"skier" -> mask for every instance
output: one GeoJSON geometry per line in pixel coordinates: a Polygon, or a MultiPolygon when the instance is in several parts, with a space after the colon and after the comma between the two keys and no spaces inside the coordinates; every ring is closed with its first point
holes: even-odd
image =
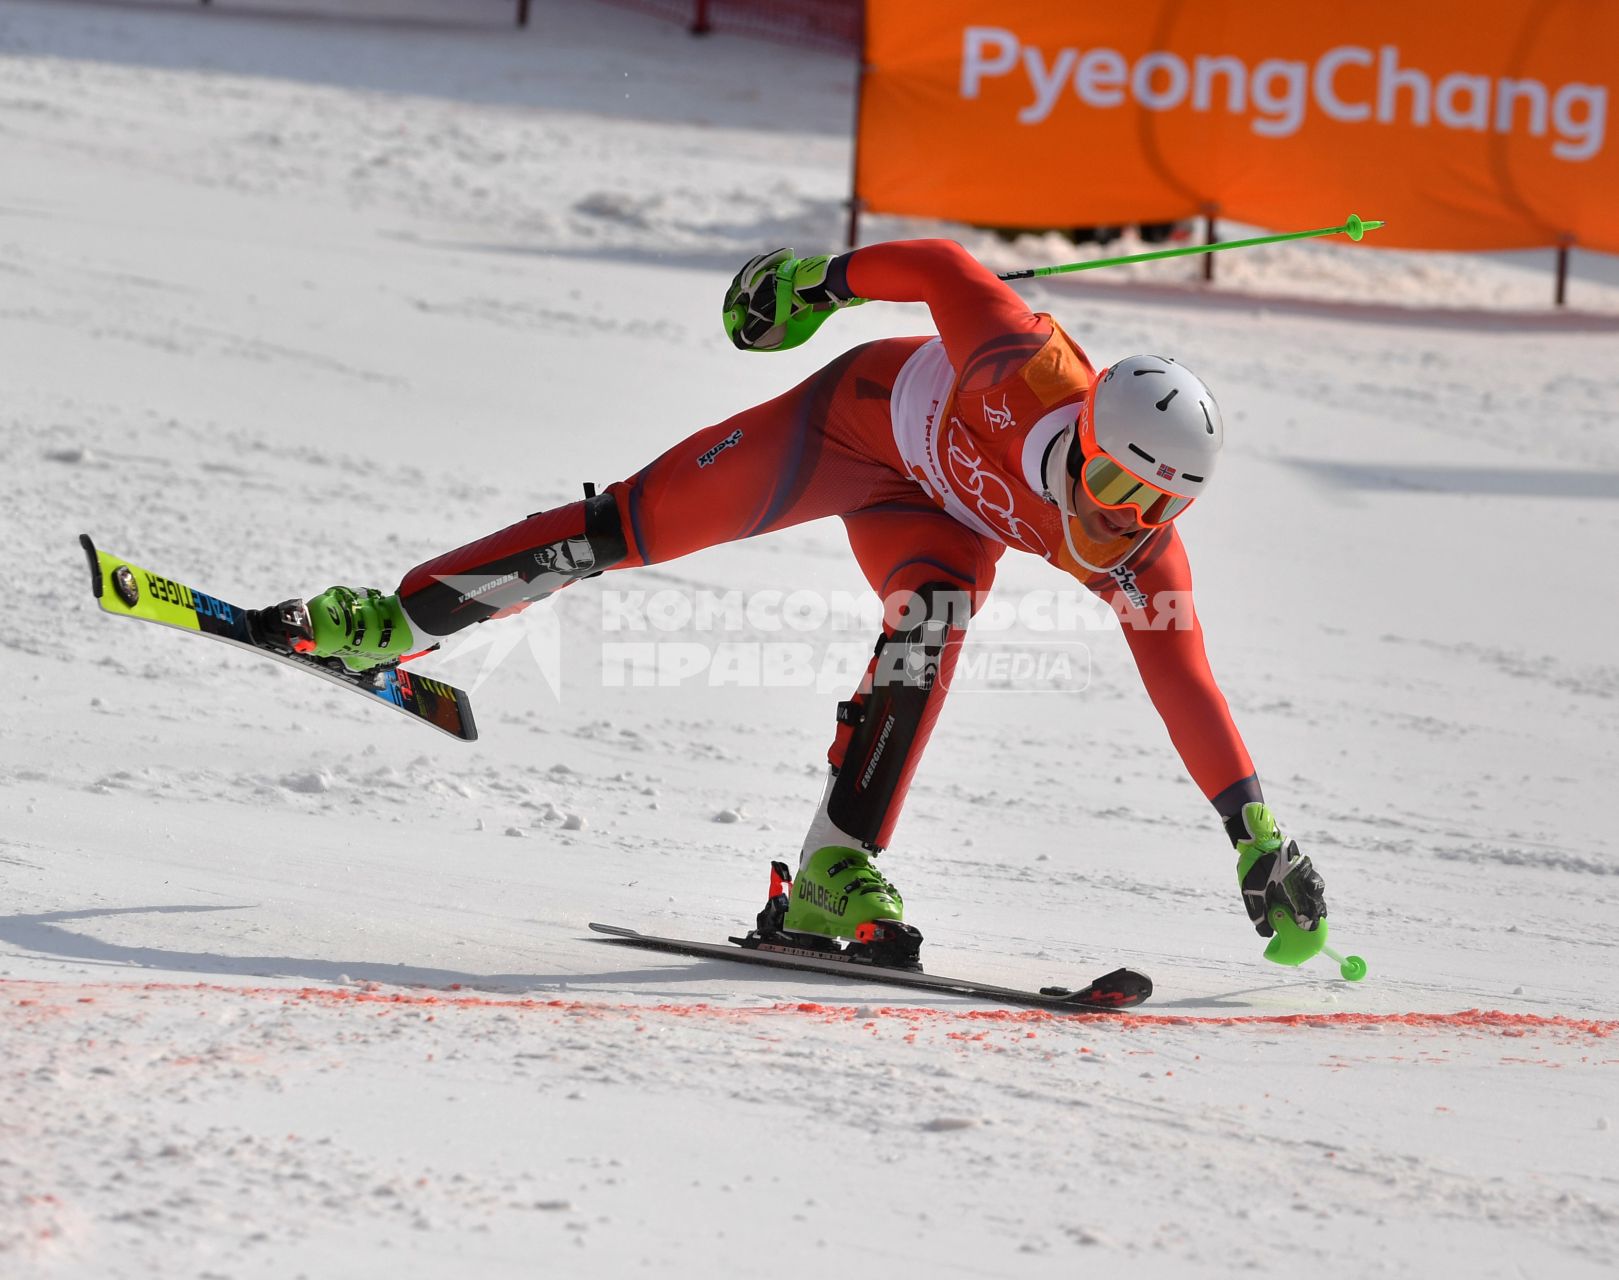
{"type": "Polygon", "coordinates": [[[283,635],[286,645],[363,670],[429,647],[469,625],[508,615],[587,576],[670,560],[707,547],[834,515],[842,518],[857,562],[884,604],[882,635],[857,691],[839,706],[825,789],[804,841],[790,893],[767,923],[820,946],[867,947],[883,961],[912,963],[921,935],[903,921],[902,896],[872,861],[889,843],[911,779],[940,711],[967,623],[989,594],[998,560],[1008,547],[1045,557],[1115,607],[1143,681],[1189,773],[1216,810],[1237,852],[1241,898],[1258,933],[1271,937],[1274,910],[1285,928],[1314,932],[1326,915],[1323,882],[1265,805],[1256,772],[1206,660],[1185,551],[1174,522],[1209,486],[1224,436],[1220,413],[1205,383],[1170,358],[1134,355],[1100,372],[1050,315],[1032,313],[1016,293],[952,241],[926,240],[873,245],[836,257],[796,258],[788,248],[751,259],[726,294],[725,328],[739,350],[768,351],[798,345],[833,311],[860,299],[927,303],[940,336],[883,339],[853,348],[783,395],[687,437],[637,473],[584,500],[539,513],[409,570],[394,594],[336,586],[308,601],[308,623],[283,635]]]}

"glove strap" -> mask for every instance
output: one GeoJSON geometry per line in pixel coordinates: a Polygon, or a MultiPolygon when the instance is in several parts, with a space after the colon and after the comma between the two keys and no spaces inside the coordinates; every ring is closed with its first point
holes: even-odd
{"type": "Polygon", "coordinates": [[[790,272],[790,281],[797,302],[816,308],[839,308],[852,301],[853,295],[848,285],[846,273],[848,254],[832,257],[822,255],[793,260],[783,264],[782,272],[790,272]]]}

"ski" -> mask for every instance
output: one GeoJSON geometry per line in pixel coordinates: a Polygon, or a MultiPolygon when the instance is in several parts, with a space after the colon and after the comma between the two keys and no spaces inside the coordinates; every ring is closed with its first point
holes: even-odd
{"type": "Polygon", "coordinates": [[[98,550],[89,535],[81,535],[80,543],[88,558],[92,589],[104,612],[191,632],[258,653],[372,699],[462,741],[474,741],[478,736],[468,693],[442,682],[407,672],[396,664],[354,674],[335,659],[320,659],[280,648],[263,639],[253,624],[252,612],[98,550]]]}
{"type": "Polygon", "coordinates": [[[1152,982],[1146,975],[1123,967],[1107,974],[1076,991],[1051,985],[1035,991],[875,964],[834,952],[822,952],[753,939],[746,943],[733,938],[731,945],[683,940],[645,934],[630,928],[592,922],[588,928],[603,936],[599,941],[649,950],[820,973],[905,988],[938,992],[1002,1003],[1067,1011],[1118,1011],[1141,1004],[1152,995],[1152,982]]]}

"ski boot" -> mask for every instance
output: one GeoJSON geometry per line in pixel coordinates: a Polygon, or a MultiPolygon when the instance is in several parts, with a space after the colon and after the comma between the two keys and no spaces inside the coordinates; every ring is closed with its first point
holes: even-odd
{"type": "Polygon", "coordinates": [[[813,853],[794,878],[784,863],[773,861],[769,899],[744,945],[766,945],[834,953],[871,964],[919,970],[920,931],[903,922],[903,903],[900,893],[876,869],[869,851],[830,845],[813,853]]]}
{"type": "Polygon", "coordinates": [[[384,595],[376,589],[357,590],[335,585],[306,602],[295,599],[250,614],[250,628],[258,639],[282,649],[341,666],[356,674],[392,666],[412,650],[413,631],[397,595],[384,595]]]}

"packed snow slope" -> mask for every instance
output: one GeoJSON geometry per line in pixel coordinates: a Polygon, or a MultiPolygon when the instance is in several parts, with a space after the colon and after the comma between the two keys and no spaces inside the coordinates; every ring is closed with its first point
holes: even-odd
{"type": "MultiPolygon", "coordinates": [[[[611,947],[587,937],[592,918],[715,940],[752,920],[772,858],[795,855],[848,673],[872,639],[857,619],[804,628],[777,612],[634,633],[647,597],[795,591],[860,600],[864,588],[835,521],[592,582],[421,664],[475,691],[483,739],[466,747],[269,662],[96,611],[76,536],[244,605],[354,582],[390,586],[419,559],[632,471],[682,434],[785,388],[852,343],[929,327],[921,308],[870,306],[835,318],[801,351],[743,357],[722,339],[718,299],[736,265],[759,249],[839,247],[851,69],[833,56],[681,30],[616,8],[546,3],[525,35],[481,22],[337,22],[169,6],[0,3],[0,529],[12,568],[0,653],[0,1273],[10,1276],[738,1275],[764,1267],[976,1276],[1295,1274],[1611,1275],[1619,1260],[1613,781],[1619,770],[1614,574],[1619,505],[1619,293],[1580,278],[1567,314],[1544,311],[1548,279],[1512,263],[1321,244],[1226,255],[1212,292],[1176,263],[1029,290],[1104,362],[1139,349],[1176,353],[1216,388],[1231,440],[1215,492],[1184,519],[1212,659],[1278,811],[1327,879],[1334,942],[1369,959],[1367,982],[1268,965],[1238,905],[1230,846],[1177,760],[1106,615],[1042,633],[1035,617],[991,639],[1084,646],[1090,681],[1081,693],[961,690],[944,713],[885,868],[902,887],[934,970],[1068,986],[1124,962],[1150,971],[1159,993],[1138,1017],[1062,1018],[611,947]],[[647,686],[606,647],[627,639],[728,661],[647,686]],[[802,641],[819,663],[809,684],[756,688],[747,655],[802,641]]],[[[1063,259],[1062,241],[943,228],[1001,267],[1063,259]]],[[[996,594],[1014,607],[1064,585],[1047,565],[1008,554],[996,594]]],[[[873,217],[870,239],[942,230],[873,217]]]]}

